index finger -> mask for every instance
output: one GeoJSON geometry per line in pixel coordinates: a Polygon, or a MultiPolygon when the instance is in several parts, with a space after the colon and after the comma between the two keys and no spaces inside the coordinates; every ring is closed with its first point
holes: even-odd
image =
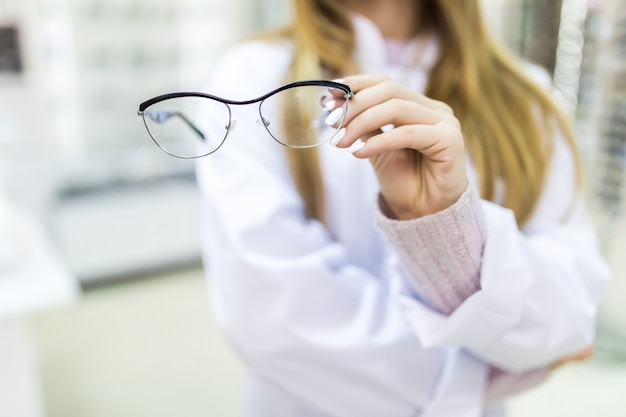
{"type": "Polygon", "coordinates": [[[443,110],[449,113],[453,113],[451,107],[440,101],[432,99],[424,95],[408,89],[397,83],[387,76],[383,74],[363,74],[361,75],[354,75],[345,77],[338,81],[349,86],[354,94],[379,84],[388,83],[391,90],[391,94],[396,97],[412,100],[433,110],[443,110]]]}

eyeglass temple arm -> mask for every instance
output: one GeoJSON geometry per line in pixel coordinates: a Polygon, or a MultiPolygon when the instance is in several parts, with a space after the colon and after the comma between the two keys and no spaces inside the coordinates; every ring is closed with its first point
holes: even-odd
{"type": "Polygon", "coordinates": [[[205,137],[203,133],[183,114],[178,112],[174,112],[176,116],[177,116],[181,119],[194,131],[204,142],[205,138],[205,137]]]}
{"type": "Polygon", "coordinates": [[[204,141],[205,137],[201,130],[198,129],[184,114],[177,111],[167,112],[171,116],[161,119],[157,117],[152,117],[151,112],[138,111],[138,115],[142,116],[146,115],[147,116],[158,124],[162,124],[166,122],[172,116],[176,116],[178,117],[189,127],[204,141]]]}

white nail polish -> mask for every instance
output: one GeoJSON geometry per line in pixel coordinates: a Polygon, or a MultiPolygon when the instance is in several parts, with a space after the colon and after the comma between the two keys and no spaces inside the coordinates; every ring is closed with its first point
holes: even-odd
{"type": "Polygon", "coordinates": [[[366,143],[360,139],[359,139],[353,143],[347,150],[349,152],[353,154],[360,150],[364,147],[366,143]]]}
{"type": "Polygon", "coordinates": [[[341,129],[336,132],[336,133],[331,139],[329,143],[334,146],[337,146],[339,143],[343,138],[345,136],[346,130],[345,128],[341,128],[341,129]]]}
{"type": "Polygon", "coordinates": [[[331,112],[327,117],[324,123],[331,126],[337,123],[342,117],[344,112],[343,107],[339,107],[331,112]]]}
{"type": "Polygon", "coordinates": [[[395,128],[395,125],[391,124],[388,124],[381,127],[380,126],[380,130],[384,133],[385,133],[395,128]]]}
{"type": "Polygon", "coordinates": [[[334,79],[331,81],[338,83],[345,84],[344,80],[342,79],[334,79]]]}
{"type": "Polygon", "coordinates": [[[328,97],[324,97],[321,101],[320,105],[321,103],[322,108],[326,110],[331,111],[337,107],[337,103],[335,99],[330,96],[328,97]]]}

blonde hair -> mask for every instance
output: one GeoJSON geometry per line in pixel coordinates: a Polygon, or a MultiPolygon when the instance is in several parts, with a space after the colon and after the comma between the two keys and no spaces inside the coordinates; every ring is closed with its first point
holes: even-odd
{"type": "MultiPolygon", "coordinates": [[[[529,79],[516,59],[493,41],[482,22],[478,0],[422,0],[416,22],[420,30],[435,32],[440,40],[440,58],[431,71],[425,95],[449,104],[461,123],[467,148],[478,173],[480,194],[487,200],[495,200],[498,180],[504,183],[503,206],[512,209],[520,226],[524,225],[532,215],[543,189],[552,154],[554,128],[560,129],[573,151],[580,186],[581,168],[573,133],[566,118],[545,91],[529,79]]],[[[358,72],[357,65],[352,58],[355,45],[355,36],[349,13],[339,0],[294,0],[294,22],[274,35],[291,37],[295,43],[295,54],[287,78],[298,79],[342,76],[358,72]]],[[[324,190],[318,155],[315,149],[287,151],[294,180],[309,215],[324,222],[324,190]]],[[[284,109],[285,123],[298,123],[301,119],[293,108],[284,109]]]]}

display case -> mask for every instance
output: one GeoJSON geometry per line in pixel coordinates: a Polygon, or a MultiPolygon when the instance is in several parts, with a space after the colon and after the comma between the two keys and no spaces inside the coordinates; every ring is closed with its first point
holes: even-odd
{"type": "Polygon", "coordinates": [[[577,120],[593,139],[593,151],[586,159],[592,210],[596,215],[602,244],[613,273],[612,279],[600,312],[598,347],[599,352],[609,358],[626,360],[626,313],[623,301],[626,296],[626,260],[623,255],[626,247],[626,235],[621,231],[626,230],[626,11],[621,0],[592,1],[585,27],[585,40],[579,104],[577,111],[577,120]]]}
{"type": "Polygon", "coordinates": [[[197,193],[194,182],[194,162],[176,159],[164,154],[154,145],[137,113],[139,103],[153,96],[170,91],[201,89],[222,49],[252,30],[256,21],[248,2],[219,0],[36,0],[29,1],[0,0],[0,67],[12,70],[10,75],[0,74],[3,101],[0,105],[2,181],[14,198],[36,208],[64,259],[83,282],[166,267],[199,259],[197,193]],[[116,250],[121,240],[130,243],[123,251],[116,250]],[[174,199],[178,204],[158,204],[174,199]]]}

